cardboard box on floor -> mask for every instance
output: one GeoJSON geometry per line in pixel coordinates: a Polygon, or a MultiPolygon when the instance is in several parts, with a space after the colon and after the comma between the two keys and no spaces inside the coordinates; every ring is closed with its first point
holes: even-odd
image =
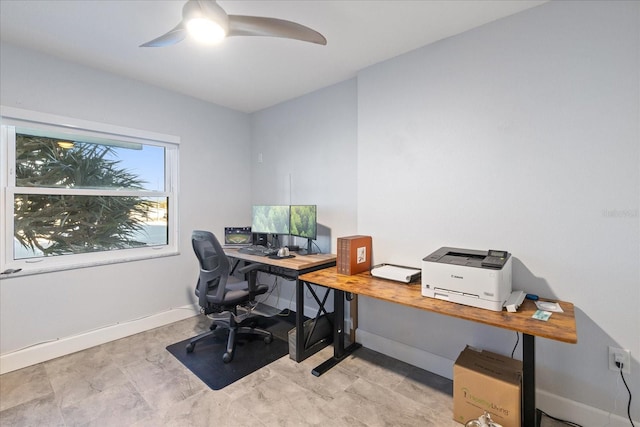
{"type": "Polygon", "coordinates": [[[453,374],[453,419],[463,424],[471,420],[477,420],[486,410],[491,416],[492,420],[504,427],[519,427],[521,423],[521,400],[522,362],[505,356],[467,346],[460,354],[454,365],[453,374]]]}

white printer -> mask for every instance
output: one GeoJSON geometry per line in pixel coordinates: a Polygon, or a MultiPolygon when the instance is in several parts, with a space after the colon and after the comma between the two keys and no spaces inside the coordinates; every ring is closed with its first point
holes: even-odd
{"type": "Polygon", "coordinates": [[[508,299],[512,291],[512,255],[506,251],[491,250],[487,251],[443,247],[422,259],[422,296],[440,299],[495,311],[502,311],[504,302],[508,299]]]}

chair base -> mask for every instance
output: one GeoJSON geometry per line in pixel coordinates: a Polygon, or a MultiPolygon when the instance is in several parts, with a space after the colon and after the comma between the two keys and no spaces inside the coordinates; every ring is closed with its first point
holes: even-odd
{"type": "MultiPolygon", "coordinates": [[[[266,345],[273,341],[273,334],[265,329],[247,326],[242,326],[234,321],[232,316],[230,321],[215,320],[212,324],[209,331],[202,333],[191,339],[186,348],[187,353],[190,353],[194,351],[196,343],[214,334],[218,326],[230,329],[227,341],[227,347],[222,359],[224,363],[228,363],[232,361],[235,353],[236,335],[239,334],[249,334],[262,336],[266,345]]],[[[256,320],[251,318],[246,320],[247,322],[256,320]]]]}

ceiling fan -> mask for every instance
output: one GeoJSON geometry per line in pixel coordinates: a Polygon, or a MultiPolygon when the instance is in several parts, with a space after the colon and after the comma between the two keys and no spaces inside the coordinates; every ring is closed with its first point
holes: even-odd
{"type": "Polygon", "coordinates": [[[215,0],[188,0],[182,10],[182,19],[178,25],[165,34],[139,46],[142,47],[163,47],[177,43],[185,39],[188,33],[203,42],[216,43],[227,37],[236,36],[266,36],[287,38],[324,45],[327,43],[326,38],[317,31],[297,23],[290,21],[266,17],[234,15],[229,15],[219,6],[215,0]]]}

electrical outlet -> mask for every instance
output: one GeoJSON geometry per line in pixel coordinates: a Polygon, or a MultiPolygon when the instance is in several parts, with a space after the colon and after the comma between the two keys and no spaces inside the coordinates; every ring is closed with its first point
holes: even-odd
{"type": "Polygon", "coordinates": [[[616,362],[623,363],[623,373],[630,374],[630,368],[631,362],[630,351],[625,349],[616,348],[611,346],[608,347],[609,351],[608,364],[610,370],[620,371],[620,369],[616,362]]]}

